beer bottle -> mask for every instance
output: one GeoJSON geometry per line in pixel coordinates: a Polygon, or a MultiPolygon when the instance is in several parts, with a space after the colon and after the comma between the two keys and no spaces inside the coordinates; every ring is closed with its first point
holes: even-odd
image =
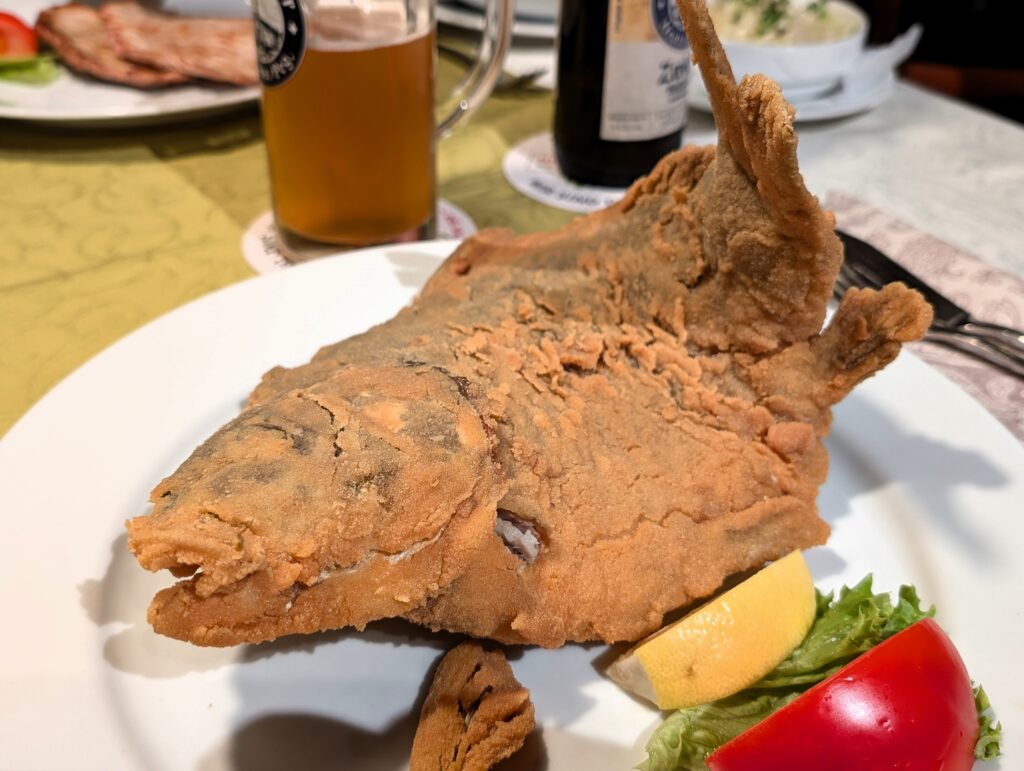
{"type": "Polygon", "coordinates": [[[680,146],[687,113],[686,90],[689,74],[690,51],[675,0],[562,0],[559,32],[558,75],[554,125],[555,149],[559,165],[566,177],[583,183],[614,187],[624,187],[651,170],[661,157],[680,146]]]}

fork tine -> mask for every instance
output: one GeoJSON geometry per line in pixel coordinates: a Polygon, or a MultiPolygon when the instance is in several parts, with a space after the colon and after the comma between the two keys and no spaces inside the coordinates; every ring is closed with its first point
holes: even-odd
{"type": "Polygon", "coordinates": [[[866,288],[881,289],[886,282],[873,271],[862,265],[856,264],[852,262],[844,262],[843,266],[854,284],[866,288]]]}
{"type": "Polygon", "coordinates": [[[852,284],[846,272],[840,271],[835,282],[833,292],[838,299],[840,299],[851,288],[852,284]]]}
{"type": "Polygon", "coordinates": [[[860,285],[860,277],[853,269],[848,262],[844,261],[840,266],[839,277],[848,284],[860,285]]]}
{"type": "Polygon", "coordinates": [[[841,298],[850,288],[859,288],[880,289],[880,284],[876,281],[874,276],[859,271],[847,261],[841,264],[834,287],[834,293],[837,298],[841,298]]]}
{"type": "Polygon", "coordinates": [[[849,263],[844,262],[840,269],[840,276],[847,282],[848,286],[862,288],[879,288],[879,285],[873,280],[871,276],[865,274],[849,263]]]}

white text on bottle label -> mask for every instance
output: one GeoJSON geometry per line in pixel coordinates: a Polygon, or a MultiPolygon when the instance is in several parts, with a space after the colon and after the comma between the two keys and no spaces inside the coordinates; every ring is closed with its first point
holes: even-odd
{"type": "Polygon", "coordinates": [[[665,136],[682,128],[687,120],[686,91],[690,68],[690,53],[675,0],[610,0],[600,133],[601,139],[608,141],[642,141],[665,136]]]}

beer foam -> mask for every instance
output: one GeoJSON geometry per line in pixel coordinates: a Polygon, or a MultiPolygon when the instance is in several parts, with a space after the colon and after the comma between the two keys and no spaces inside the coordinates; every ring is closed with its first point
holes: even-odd
{"type": "Polygon", "coordinates": [[[402,44],[428,34],[431,26],[429,11],[424,9],[419,12],[409,9],[405,0],[325,0],[318,5],[310,25],[310,48],[323,51],[363,50],[402,44]]]}

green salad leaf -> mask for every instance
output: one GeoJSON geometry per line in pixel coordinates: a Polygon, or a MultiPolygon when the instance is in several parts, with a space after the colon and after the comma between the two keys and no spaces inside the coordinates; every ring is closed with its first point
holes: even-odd
{"type": "MultiPolygon", "coordinates": [[[[875,594],[872,589],[872,579],[870,575],[855,586],[842,588],[837,596],[818,592],[816,617],[804,641],[767,676],[747,689],[725,699],[676,711],[654,732],[647,745],[648,758],[637,767],[643,771],[703,771],[706,767],[705,760],[714,750],[794,700],[813,685],[827,678],[859,655],[920,620],[934,615],[934,608],[922,610],[915,588],[907,586],[900,587],[895,605],[889,593],[875,594]]],[[[986,734],[995,736],[994,745],[997,754],[999,726],[984,726],[977,751],[992,752],[992,743],[982,746],[986,734]]]]}
{"type": "Polygon", "coordinates": [[[979,722],[979,738],[975,745],[974,752],[974,757],[979,760],[987,760],[999,757],[1001,750],[1002,726],[994,720],[990,713],[990,701],[981,686],[975,686],[974,693],[979,722]]]}
{"type": "Polygon", "coordinates": [[[813,0],[806,7],[807,11],[816,15],[820,18],[826,18],[828,15],[828,4],[829,0],[813,0]]]}
{"type": "Polygon", "coordinates": [[[768,0],[763,6],[757,30],[758,36],[764,36],[778,26],[780,22],[784,19],[789,11],[789,0],[768,0]]]}
{"type": "Polygon", "coordinates": [[[60,69],[51,55],[41,55],[32,57],[5,59],[0,59],[0,80],[4,80],[29,85],[45,85],[56,79],[60,73],[60,69]]]}
{"type": "Polygon", "coordinates": [[[637,767],[642,771],[667,771],[671,769],[706,769],[705,759],[718,747],[752,727],[774,712],[796,699],[800,692],[792,691],[784,694],[766,693],[754,695],[743,692],[714,702],[676,711],[668,717],[652,736],[645,747],[649,757],[637,767]]]}
{"type": "Polygon", "coordinates": [[[733,16],[734,22],[740,22],[747,10],[752,10],[759,14],[756,34],[760,37],[764,37],[773,32],[781,32],[786,20],[792,18],[796,12],[804,12],[811,13],[822,19],[827,18],[829,0],[812,0],[807,5],[794,9],[790,0],[727,0],[736,6],[733,16]]]}
{"type": "Polygon", "coordinates": [[[818,614],[806,638],[780,665],[756,685],[760,688],[783,688],[799,685],[811,685],[825,679],[858,656],[917,621],[934,615],[934,608],[922,612],[916,591],[913,587],[903,586],[899,589],[897,602],[894,606],[889,594],[872,594],[872,577],[868,576],[853,588],[843,587],[837,600],[832,593],[825,595],[818,593],[818,614]]]}

